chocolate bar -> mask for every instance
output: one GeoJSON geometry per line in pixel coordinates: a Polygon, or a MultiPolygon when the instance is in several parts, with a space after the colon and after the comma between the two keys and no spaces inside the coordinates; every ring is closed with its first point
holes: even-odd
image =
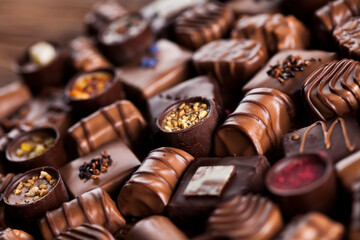
{"type": "Polygon", "coordinates": [[[176,20],[174,28],[175,36],[178,42],[182,45],[190,49],[195,50],[208,43],[214,40],[221,39],[228,31],[232,23],[234,18],[233,13],[231,9],[225,5],[219,3],[213,2],[206,2],[206,3],[198,5],[183,12],[176,20]]]}
{"type": "Polygon", "coordinates": [[[198,158],[194,161],[190,165],[183,176],[166,209],[167,216],[178,226],[191,229],[197,232],[202,229],[202,225],[206,220],[214,209],[221,203],[229,200],[239,194],[243,194],[261,192],[264,188],[264,176],[269,167],[267,159],[263,156],[256,156],[252,157],[236,157],[214,158],[198,158]]]}
{"type": "Polygon", "coordinates": [[[146,133],[147,124],[138,109],[129,101],[125,100],[120,100],[106,107],[100,109],[96,112],[85,118],[71,127],[68,131],[69,141],[68,150],[74,155],[83,156],[97,149],[101,146],[118,138],[122,139],[128,146],[134,147],[140,145],[146,133]]]}
{"type": "Polygon", "coordinates": [[[83,225],[76,227],[70,228],[65,231],[60,233],[54,240],[77,240],[81,239],[82,240],[116,240],[113,236],[107,229],[100,225],[96,224],[92,224],[84,223],[83,225]]]}
{"type": "Polygon", "coordinates": [[[151,151],[140,167],[132,175],[129,181],[125,183],[125,184],[117,198],[117,205],[121,213],[127,216],[142,217],[163,213],[181,176],[191,161],[194,160],[193,156],[179,149],[167,147],[163,147],[151,151]]]}
{"type": "Polygon", "coordinates": [[[338,46],[338,48],[342,56],[349,58],[355,59],[356,60],[360,60],[360,56],[359,47],[358,48],[359,41],[357,35],[359,34],[360,30],[360,17],[353,17],[337,25],[333,32],[333,36],[338,46]]]}
{"type": "Polygon", "coordinates": [[[358,171],[357,171],[360,161],[360,152],[358,151],[357,151],[347,157],[336,163],[335,167],[336,169],[337,175],[341,182],[344,188],[349,192],[351,192],[353,186],[357,181],[358,180],[360,175],[358,171]]]}
{"type": "Polygon", "coordinates": [[[111,194],[112,194],[120,190],[120,188],[140,164],[140,163],[136,156],[129,150],[128,146],[119,139],[113,142],[108,143],[100,147],[96,150],[84,156],[70,162],[59,169],[69,193],[73,198],[93,189],[99,187],[111,194]],[[90,166],[88,170],[85,170],[89,164],[96,163],[97,160],[99,167],[97,168],[90,166]],[[105,157],[106,163],[101,163],[105,157]],[[85,166],[83,171],[79,170],[83,166],[85,166]],[[97,175],[95,169],[99,170],[97,175]],[[109,159],[111,159],[111,164],[109,163],[109,159]],[[80,175],[84,172],[84,176],[80,175]]]}
{"type": "Polygon", "coordinates": [[[289,131],[295,112],[294,105],[291,99],[285,94],[277,90],[269,88],[256,88],[247,93],[234,112],[227,116],[226,120],[218,129],[215,135],[214,144],[214,151],[216,156],[240,156],[263,155],[275,149],[280,146],[281,136],[289,131]]]}
{"type": "Polygon", "coordinates": [[[61,207],[55,210],[47,212],[44,217],[40,219],[39,226],[43,239],[48,240],[52,239],[70,227],[77,227],[85,223],[96,224],[103,226],[112,233],[114,233],[121,229],[125,224],[125,220],[118,211],[115,204],[107,193],[99,187],[94,190],[87,192],[68,202],[63,203],[61,207]]]}
{"type": "Polygon", "coordinates": [[[360,75],[360,63],[357,61],[347,59],[343,59],[339,61],[335,60],[326,65],[323,65],[316,69],[304,82],[301,89],[308,108],[311,111],[315,118],[322,120],[326,120],[351,113],[357,111],[359,107],[358,100],[360,97],[356,90],[359,86],[359,84],[356,80],[360,75]]]}
{"type": "Polygon", "coordinates": [[[292,15],[286,16],[279,14],[260,14],[253,16],[243,16],[238,19],[233,30],[232,29],[231,37],[241,39],[250,39],[259,41],[266,47],[270,55],[282,50],[293,49],[304,49],[308,47],[310,43],[310,34],[304,25],[292,15]]]}
{"type": "Polygon", "coordinates": [[[32,236],[26,232],[25,232],[21,230],[15,229],[7,228],[0,232],[0,239],[5,240],[34,240],[33,236],[32,236]]]}

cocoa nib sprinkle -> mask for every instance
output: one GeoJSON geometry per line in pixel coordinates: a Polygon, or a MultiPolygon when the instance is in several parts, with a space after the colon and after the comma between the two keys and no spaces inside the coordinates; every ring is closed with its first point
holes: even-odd
{"type": "Polygon", "coordinates": [[[79,171],[80,171],[79,175],[80,179],[88,179],[86,180],[92,179],[94,180],[99,178],[100,173],[103,173],[107,171],[108,167],[112,165],[112,160],[109,154],[105,151],[102,153],[100,153],[100,155],[93,159],[88,163],[84,162],[84,164],[79,167],[79,171]]]}
{"type": "MultiPolygon", "coordinates": [[[[295,76],[295,72],[299,72],[304,71],[304,67],[309,66],[311,63],[317,61],[313,58],[303,60],[300,55],[298,56],[288,55],[282,63],[278,60],[277,64],[273,66],[270,65],[270,69],[267,72],[268,75],[279,80],[282,84],[286,80],[290,78],[294,78],[295,76]]],[[[317,60],[321,62],[321,59],[317,60]]]]}

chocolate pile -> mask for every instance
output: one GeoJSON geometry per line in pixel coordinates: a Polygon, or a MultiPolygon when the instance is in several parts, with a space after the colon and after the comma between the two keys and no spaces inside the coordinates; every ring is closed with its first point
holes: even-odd
{"type": "Polygon", "coordinates": [[[309,0],[231,0],[216,2],[211,0],[153,1],[135,13],[113,0],[96,3],[85,18],[86,31],[67,43],[40,41],[28,47],[15,63],[14,69],[24,80],[0,88],[0,239],[120,239],[135,240],[274,239],[359,239],[360,233],[360,64],[359,60],[360,0],[313,1],[309,0]]]}

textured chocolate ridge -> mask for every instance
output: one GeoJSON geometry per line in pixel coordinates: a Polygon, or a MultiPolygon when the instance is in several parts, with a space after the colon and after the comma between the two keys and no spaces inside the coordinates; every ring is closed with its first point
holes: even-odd
{"type": "Polygon", "coordinates": [[[333,61],[327,65],[323,65],[313,72],[304,82],[302,86],[302,91],[308,106],[318,119],[325,120],[338,116],[342,116],[348,113],[359,110],[360,92],[359,88],[360,84],[360,63],[353,60],[344,59],[340,61],[333,61]]]}
{"type": "Polygon", "coordinates": [[[296,219],[288,224],[282,232],[275,240],[296,240],[300,239],[315,240],[321,239],[332,240],[338,240],[343,239],[344,227],[339,223],[332,220],[325,215],[317,212],[311,212],[296,219]]]}
{"type": "Polygon", "coordinates": [[[0,232],[0,240],[34,240],[34,238],[29,234],[21,230],[14,229],[8,228],[6,228],[6,229],[0,232]]]}
{"type": "Polygon", "coordinates": [[[280,144],[281,136],[286,133],[290,128],[291,122],[295,114],[294,106],[290,98],[286,95],[277,90],[268,88],[258,88],[248,92],[235,111],[229,115],[221,127],[217,131],[215,138],[215,154],[219,156],[229,155],[238,155],[244,153],[247,155],[252,155],[249,151],[245,151],[245,148],[253,147],[255,152],[253,154],[264,155],[268,150],[276,148],[280,144]],[[235,139],[227,139],[225,132],[226,129],[231,129],[240,133],[246,136],[248,144],[237,143],[235,139]],[[236,142],[237,146],[228,146],[236,142]],[[250,124],[250,126],[243,125],[245,123],[250,124]],[[250,118],[252,121],[246,121],[250,118]],[[265,99],[269,97],[272,99],[265,99]]]}
{"type": "Polygon", "coordinates": [[[82,225],[74,228],[71,228],[62,233],[54,239],[57,240],[115,240],[115,239],[111,233],[105,228],[99,225],[95,224],[88,224],[86,223],[82,225]]]}
{"type": "Polygon", "coordinates": [[[267,47],[270,54],[281,50],[292,49],[303,49],[308,47],[310,43],[310,36],[308,31],[302,23],[292,15],[286,16],[279,14],[260,14],[253,16],[244,16],[238,19],[231,34],[232,38],[243,38],[257,40],[262,43],[267,47]]]}
{"type": "Polygon", "coordinates": [[[231,39],[227,40],[218,40],[210,42],[198,50],[193,56],[193,61],[197,71],[203,74],[212,73],[224,88],[235,90],[245,83],[265,62],[267,59],[267,53],[265,47],[257,41],[240,39],[231,39]]]}
{"type": "Polygon", "coordinates": [[[69,46],[70,56],[72,60],[73,64],[77,71],[91,71],[102,68],[108,68],[112,67],[111,63],[106,59],[94,45],[91,39],[86,37],[81,36],[74,39],[70,42],[69,46]]]}
{"type": "Polygon", "coordinates": [[[215,236],[221,236],[228,237],[232,239],[271,239],[280,231],[283,226],[283,222],[279,208],[276,205],[266,198],[256,195],[248,194],[250,195],[239,195],[227,202],[220,204],[207,221],[207,232],[208,232],[215,236]]]}
{"type": "Polygon", "coordinates": [[[125,225],[125,220],[118,211],[114,202],[106,192],[100,188],[97,188],[93,190],[83,194],[71,201],[63,203],[62,207],[52,211],[47,212],[44,217],[40,220],[39,225],[42,235],[44,239],[51,239],[59,235],[63,231],[69,228],[78,227],[84,223],[97,224],[101,225],[108,229],[112,233],[116,232],[125,225]]]}
{"type": "Polygon", "coordinates": [[[338,25],[333,32],[333,36],[337,43],[338,43],[340,51],[344,56],[358,60],[360,60],[360,42],[359,38],[360,28],[360,17],[354,17],[338,25]]]}
{"type": "Polygon", "coordinates": [[[189,164],[194,158],[189,154],[179,149],[167,147],[163,147],[151,151],[140,167],[131,177],[129,181],[125,184],[118,197],[117,203],[118,207],[123,214],[129,216],[142,217],[154,214],[158,214],[163,212],[165,207],[169,201],[172,194],[181,176],[189,164]],[[143,194],[138,194],[140,192],[143,194]]]}
{"type": "Polygon", "coordinates": [[[117,138],[121,138],[126,144],[133,147],[139,144],[144,137],[147,126],[146,122],[137,108],[129,101],[125,100],[121,100],[114,103],[103,108],[83,119],[68,130],[69,135],[76,143],[79,156],[85,155],[95,150],[99,147],[117,138]]]}
{"type": "Polygon", "coordinates": [[[179,42],[188,48],[195,50],[205,44],[214,40],[222,38],[229,28],[233,20],[233,14],[230,8],[222,4],[213,2],[209,2],[196,6],[186,11],[176,19],[175,28],[175,34],[179,42]]]}

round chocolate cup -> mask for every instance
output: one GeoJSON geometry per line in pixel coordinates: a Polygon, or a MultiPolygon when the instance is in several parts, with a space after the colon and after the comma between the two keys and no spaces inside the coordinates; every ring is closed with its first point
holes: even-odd
{"type": "Polygon", "coordinates": [[[268,189],[273,195],[275,200],[279,203],[280,207],[285,215],[289,217],[299,214],[311,211],[317,211],[325,213],[330,213],[336,201],[337,187],[335,175],[331,159],[329,157],[325,152],[320,152],[318,153],[307,153],[297,154],[283,159],[275,163],[267,173],[265,182],[268,189]],[[311,158],[323,163],[325,168],[323,174],[313,182],[305,186],[295,189],[280,189],[273,186],[272,184],[275,178],[281,170],[293,161],[306,158],[311,158]]]}
{"type": "Polygon", "coordinates": [[[41,128],[36,128],[27,132],[23,133],[8,144],[5,151],[6,157],[8,161],[10,166],[15,172],[26,171],[34,168],[46,166],[50,166],[55,168],[59,167],[63,165],[67,162],[67,158],[65,150],[59,133],[57,129],[53,127],[43,127],[41,128]],[[35,134],[42,135],[46,135],[54,137],[55,141],[44,153],[34,158],[28,159],[24,159],[20,157],[16,156],[16,150],[24,140],[28,139],[35,134]]]}
{"type": "Polygon", "coordinates": [[[219,120],[215,102],[211,99],[206,98],[202,97],[193,97],[188,99],[180,100],[166,108],[157,118],[156,125],[160,135],[166,144],[183,150],[187,152],[195,157],[205,157],[210,156],[212,151],[213,139],[213,134],[218,124],[219,120]],[[162,123],[163,121],[170,111],[184,103],[191,103],[193,102],[201,102],[206,103],[209,107],[209,112],[207,116],[202,120],[195,124],[187,128],[169,132],[162,128],[162,123]]]}
{"type": "Polygon", "coordinates": [[[74,109],[74,110],[82,113],[82,115],[87,115],[97,110],[102,107],[106,106],[118,100],[124,99],[124,94],[121,83],[120,77],[118,73],[115,69],[106,68],[98,69],[84,73],[80,73],[74,76],[69,82],[66,86],[65,91],[66,96],[70,100],[70,104],[74,109]],[[95,72],[104,72],[108,73],[113,76],[109,85],[105,88],[103,92],[87,99],[77,99],[71,96],[70,93],[71,88],[78,78],[83,75],[87,75],[95,72]]]}
{"type": "MultiPolygon", "coordinates": [[[[133,14],[139,16],[146,22],[146,26],[142,32],[135,36],[125,39],[125,41],[110,44],[104,43],[103,38],[104,33],[107,28],[112,22],[108,24],[102,29],[98,35],[98,41],[99,47],[107,58],[111,61],[116,65],[120,65],[132,59],[136,56],[144,52],[152,45],[155,40],[154,36],[151,29],[150,22],[142,17],[138,14],[133,14]]],[[[127,15],[127,17],[132,15],[127,15]]]]}
{"type": "Polygon", "coordinates": [[[3,199],[6,207],[12,215],[12,216],[16,216],[18,222],[20,217],[25,223],[30,223],[40,217],[46,212],[60,207],[62,203],[69,200],[68,194],[60,174],[57,169],[47,166],[29,170],[31,171],[26,172],[19,178],[7,187],[4,193],[3,199]],[[8,200],[8,198],[13,191],[18,185],[20,181],[24,181],[29,178],[35,175],[39,175],[40,171],[45,171],[49,173],[53,178],[57,179],[57,183],[55,185],[48,194],[47,194],[38,200],[27,204],[11,204],[8,200]]]}
{"type": "Polygon", "coordinates": [[[62,86],[64,83],[65,74],[65,70],[67,63],[67,54],[65,50],[58,44],[51,41],[46,41],[55,47],[57,53],[55,57],[50,63],[45,66],[26,67],[30,61],[29,56],[29,49],[31,45],[27,47],[25,52],[14,62],[13,67],[13,71],[21,76],[25,83],[30,88],[33,93],[38,93],[43,88],[49,86],[62,86]]]}

